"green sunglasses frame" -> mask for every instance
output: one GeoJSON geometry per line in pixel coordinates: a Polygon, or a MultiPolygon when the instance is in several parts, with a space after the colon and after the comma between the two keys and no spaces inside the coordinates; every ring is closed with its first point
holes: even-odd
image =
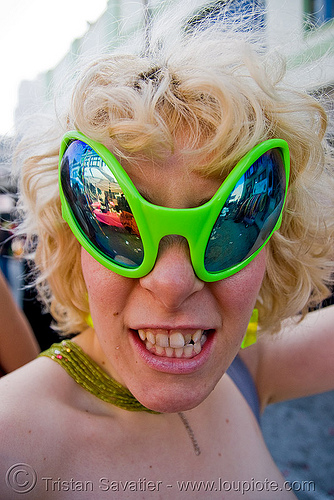
{"type": "Polygon", "coordinates": [[[193,268],[199,279],[206,282],[212,282],[221,280],[234,274],[248,265],[263,248],[276,230],[281,226],[282,215],[287,193],[290,168],[290,158],[287,142],[281,139],[269,139],[257,145],[240,160],[223,182],[220,187],[211,199],[202,206],[184,209],[169,208],[152,204],[142,197],[121,165],[109,150],[103,145],[89,138],[80,132],[76,131],[70,131],[64,135],[61,144],[59,162],[59,187],[63,218],[68,224],[74,235],[87,252],[101,264],[107,268],[122,276],[132,278],[139,278],[148,274],[154,266],[158,255],[159,244],[162,238],[168,235],[178,235],[187,239],[193,268]],[[69,144],[75,140],[82,141],[92,148],[102,159],[115,176],[127,199],[138,227],[143,245],[144,257],[142,263],[136,268],[124,267],[109,258],[93,245],[81,229],[65,197],[61,182],[61,164],[63,156],[69,144]],[[263,154],[273,148],[278,148],[281,152],[285,169],[286,181],[284,200],[279,218],[270,235],[256,251],[238,264],[218,272],[208,272],[204,266],[204,257],[209,237],[219,215],[228,197],[238,181],[254,162],[263,154]]]}

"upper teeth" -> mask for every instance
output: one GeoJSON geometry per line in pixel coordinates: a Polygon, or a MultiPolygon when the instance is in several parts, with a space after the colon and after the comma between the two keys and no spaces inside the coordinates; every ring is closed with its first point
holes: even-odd
{"type": "Polygon", "coordinates": [[[168,347],[177,348],[183,347],[193,341],[193,344],[197,343],[201,338],[204,331],[199,329],[195,333],[191,334],[190,333],[184,334],[178,331],[175,331],[169,335],[164,333],[159,333],[155,334],[149,330],[138,330],[139,335],[142,341],[148,340],[152,345],[157,345],[164,348],[168,347]]]}
{"type": "Polygon", "coordinates": [[[174,330],[169,332],[169,334],[161,332],[155,333],[149,329],[147,330],[138,330],[138,333],[141,339],[145,344],[147,349],[160,356],[177,357],[191,357],[201,352],[201,349],[207,338],[202,329],[198,329],[193,333],[184,333],[181,331],[174,330]]]}

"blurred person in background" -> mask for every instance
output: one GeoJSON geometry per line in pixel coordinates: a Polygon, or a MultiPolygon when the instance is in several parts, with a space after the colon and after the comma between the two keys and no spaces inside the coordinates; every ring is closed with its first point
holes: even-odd
{"type": "Polygon", "coordinates": [[[0,375],[7,374],[36,358],[40,351],[38,344],[29,323],[20,308],[15,301],[11,290],[7,282],[2,273],[0,273],[0,366],[0,375]]]}

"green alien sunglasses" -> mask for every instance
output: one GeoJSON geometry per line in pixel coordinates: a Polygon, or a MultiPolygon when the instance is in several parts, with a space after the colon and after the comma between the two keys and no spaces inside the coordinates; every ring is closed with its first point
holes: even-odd
{"type": "Polygon", "coordinates": [[[63,217],[80,243],[99,263],[118,274],[126,277],[139,278],[149,273],[155,264],[161,239],[168,235],[180,235],[188,241],[192,266],[199,279],[208,282],[218,281],[234,274],[250,263],[266,244],[275,230],[280,227],[287,190],[289,174],[289,152],[287,143],[280,139],[271,139],[258,144],[239,161],[210,200],[203,205],[194,208],[178,209],[154,205],[143,198],[119,162],[105,146],[76,131],[65,133],[61,144],[59,168],[60,195],[63,217]]]}

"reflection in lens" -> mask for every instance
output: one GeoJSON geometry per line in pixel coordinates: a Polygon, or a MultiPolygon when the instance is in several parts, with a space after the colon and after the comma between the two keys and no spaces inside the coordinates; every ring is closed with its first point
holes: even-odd
{"type": "Polygon", "coordinates": [[[227,199],[217,219],[210,235],[205,253],[204,264],[207,271],[213,273],[227,269],[240,263],[256,252],[271,234],[279,218],[282,209],[285,191],[285,174],[283,160],[279,149],[272,149],[261,156],[241,177],[227,199]]]}
{"type": "Polygon", "coordinates": [[[143,247],[138,228],[127,200],[112,172],[94,150],[82,141],[74,140],[68,147],[62,159],[61,172],[61,180],[63,191],[75,218],[81,229],[88,239],[96,248],[123,267],[137,267],[143,262],[143,247]]]}

